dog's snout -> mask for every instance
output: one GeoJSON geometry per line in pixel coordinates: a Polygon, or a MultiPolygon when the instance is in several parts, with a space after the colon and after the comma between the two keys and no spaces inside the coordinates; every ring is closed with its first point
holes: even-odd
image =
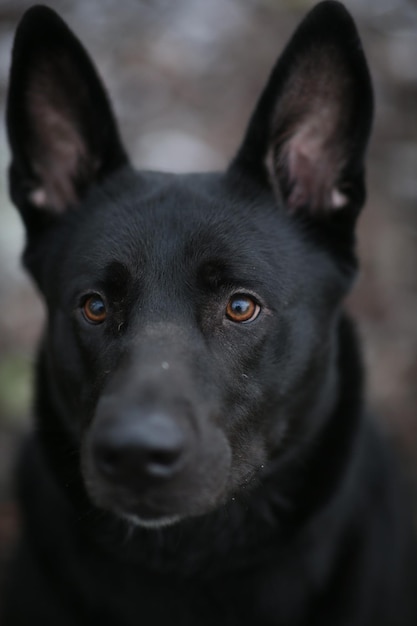
{"type": "Polygon", "coordinates": [[[184,426],[171,416],[161,413],[142,415],[133,413],[109,420],[96,429],[92,438],[92,454],[96,470],[106,479],[116,483],[122,483],[126,486],[138,488],[142,484],[151,481],[165,480],[173,477],[181,468],[187,446],[187,438],[184,426]]]}

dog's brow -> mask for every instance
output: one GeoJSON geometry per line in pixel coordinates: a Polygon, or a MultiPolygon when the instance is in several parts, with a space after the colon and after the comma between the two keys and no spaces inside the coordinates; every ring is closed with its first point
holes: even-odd
{"type": "Polygon", "coordinates": [[[128,288],[132,281],[132,276],[127,266],[123,263],[119,261],[114,260],[106,266],[104,274],[104,281],[108,286],[114,290],[120,291],[124,291],[128,288]]]}

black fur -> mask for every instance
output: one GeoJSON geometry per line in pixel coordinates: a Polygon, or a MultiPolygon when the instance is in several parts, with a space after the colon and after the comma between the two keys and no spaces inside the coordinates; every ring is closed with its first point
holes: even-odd
{"type": "Polygon", "coordinates": [[[372,90],[367,66],[354,24],[342,4],[322,1],[309,13],[280,57],[250,122],[243,144],[226,173],[174,175],[134,170],[128,163],[105,92],[83,47],[56,14],[43,6],[28,10],[19,25],[14,46],[7,114],[12,160],[10,171],[11,195],[26,225],[27,237],[24,259],[48,306],[48,322],[40,349],[36,377],[36,427],[20,457],[19,495],[23,521],[22,535],[9,584],[5,626],[125,626],[174,624],[180,626],[414,626],[417,622],[417,562],[412,520],[404,488],[388,451],[364,409],[361,359],[355,332],[341,307],[356,272],[354,225],[365,198],[364,156],[372,118],[372,90]]]}

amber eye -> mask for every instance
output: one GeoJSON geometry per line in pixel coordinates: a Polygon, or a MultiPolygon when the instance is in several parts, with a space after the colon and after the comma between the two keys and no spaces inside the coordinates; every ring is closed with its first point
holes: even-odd
{"type": "Polygon", "coordinates": [[[230,298],[226,308],[226,316],[234,322],[240,323],[251,322],[260,314],[260,305],[251,297],[244,294],[236,294],[230,298]]]}
{"type": "Polygon", "coordinates": [[[103,298],[98,294],[90,294],[85,301],[82,308],[85,316],[88,321],[94,324],[100,324],[105,320],[107,316],[107,312],[106,305],[103,298]]]}

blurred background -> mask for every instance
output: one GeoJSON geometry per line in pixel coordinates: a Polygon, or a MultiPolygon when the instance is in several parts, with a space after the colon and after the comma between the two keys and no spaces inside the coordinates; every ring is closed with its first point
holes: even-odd
{"type": "MultiPolygon", "coordinates": [[[[46,4],[56,9],[76,32],[92,55],[110,93],[126,146],[136,166],[175,171],[207,170],[226,166],[237,147],[249,116],[277,56],[299,20],[315,2],[304,0],[55,0],[46,4]]],[[[394,438],[406,460],[413,460],[412,469],[417,466],[417,0],[346,0],[357,22],[373,75],[377,106],[368,170],[369,199],[359,223],[359,248],[363,269],[348,304],[359,323],[368,369],[369,398],[384,426],[394,438]]],[[[22,225],[7,196],[6,172],[9,158],[3,121],[0,125],[0,563],[7,554],[16,522],[12,491],[11,470],[21,435],[29,427],[32,368],[44,313],[41,302],[21,268],[19,258],[23,242],[22,225]]],[[[23,0],[0,0],[0,118],[3,119],[13,34],[17,23],[24,10],[34,3],[23,0]]]]}

